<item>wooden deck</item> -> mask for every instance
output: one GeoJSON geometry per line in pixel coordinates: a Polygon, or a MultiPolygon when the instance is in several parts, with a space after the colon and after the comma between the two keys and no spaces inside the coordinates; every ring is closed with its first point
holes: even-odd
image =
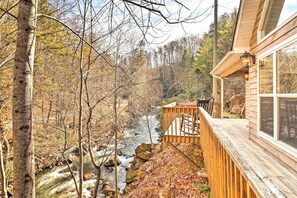
{"type": "Polygon", "coordinates": [[[296,170],[292,170],[270,154],[257,144],[249,140],[248,135],[248,121],[244,119],[212,119],[205,111],[201,110],[201,138],[200,140],[204,155],[206,169],[208,173],[213,197],[273,197],[277,198],[286,197],[297,197],[297,175],[296,170]]]}
{"type": "Polygon", "coordinates": [[[200,143],[203,151],[205,166],[209,179],[212,197],[217,198],[226,197],[235,198],[239,197],[244,198],[252,198],[257,197],[264,198],[268,197],[279,198],[297,198],[297,166],[295,170],[288,167],[278,159],[265,150],[259,145],[249,140],[248,128],[249,122],[244,119],[220,119],[212,118],[204,109],[195,107],[184,107],[173,105],[163,107],[163,117],[162,121],[163,137],[163,142],[168,143],[176,142],[183,143],[200,143]],[[181,120],[184,114],[190,118],[181,124],[181,120]],[[193,129],[193,122],[200,123],[200,130],[195,126],[193,129]]]}
{"type": "Polygon", "coordinates": [[[169,142],[174,143],[172,142],[187,143],[199,143],[199,131],[197,127],[199,114],[199,109],[197,106],[193,106],[191,102],[190,105],[176,105],[176,103],[173,103],[163,107],[162,114],[162,122],[163,138],[163,142],[169,142]],[[193,128],[193,122],[197,123],[193,128]]]}

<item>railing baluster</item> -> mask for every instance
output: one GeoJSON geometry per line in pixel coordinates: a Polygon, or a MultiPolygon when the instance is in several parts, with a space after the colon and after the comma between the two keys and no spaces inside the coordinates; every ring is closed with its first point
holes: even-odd
{"type": "Polygon", "coordinates": [[[166,141],[169,141],[170,133],[170,124],[169,126],[170,120],[169,122],[170,118],[170,114],[169,110],[170,110],[168,107],[167,112],[167,123],[168,127],[167,128],[167,132],[168,134],[166,139],[168,140],[166,141]]]}
{"type": "Polygon", "coordinates": [[[200,139],[204,157],[205,167],[208,173],[210,183],[211,187],[211,191],[212,197],[226,197],[231,198],[244,197],[257,197],[254,192],[249,183],[245,178],[235,162],[223,145],[219,140],[216,134],[210,126],[204,114],[199,112],[200,116],[200,139]]]}
{"type": "Polygon", "coordinates": [[[174,110],[174,115],[175,119],[174,117],[175,124],[174,129],[174,142],[177,142],[177,123],[178,125],[177,118],[178,120],[177,113],[177,108],[172,109],[174,110]]]}
{"type": "Polygon", "coordinates": [[[190,112],[191,122],[191,129],[190,127],[191,135],[190,142],[193,143],[194,131],[194,117],[193,108],[190,108],[190,112]]]}

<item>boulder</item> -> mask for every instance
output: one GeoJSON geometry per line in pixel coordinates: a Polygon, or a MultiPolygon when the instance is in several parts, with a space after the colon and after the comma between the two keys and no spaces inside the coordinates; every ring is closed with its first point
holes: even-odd
{"type": "Polygon", "coordinates": [[[83,180],[86,181],[84,180],[89,180],[93,177],[93,173],[89,172],[88,173],[84,173],[83,176],[83,180]]]}
{"type": "Polygon", "coordinates": [[[95,150],[99,151],[103,150],[107,148],[107,145],[101,145],[97,146],[97,149],[95,150]]]}
{"type": "Polygon", "coordinates": [[[239,114],[241,111],[244,105],[245,101],[243,95],[244,94],[239,94],[232,96],[232,97],[229,102],[230,102],[230,112],[235,114],[239,114]]]}
{"type": "Polygon", "coordinates": [[[154,155],[152,153],[148,151],[144,151],[144,152],[139,153],[135,156],[145,161],[147,161],[154,155]]]}
{"type": "Polygon", "coordinates": [[[144,143],[140,145],[135,149],[136,156],[139,152],[140,153],[147,151],[151,152],[153,148],[153,145],[151,144],[144,144],[144,143]]]}
{"type": "Polygon", "coordinates": [[[120,165],[121,163],[121,162],[117,156],[116,161],[117,161],[115,164],[115,161],[114,156],[109,157],[106,161],[105,161],[103,165],[106,167],[113,167],[116,165],[114,164],[120,165]]]}
{"type": "MultiPolygon", "coordinates": [[[[72,154],[76,156],[79,156],[79,149],[76,145],[73,149],[72,147],[72,154]]],[[[88,149],[87,145],[83,144],[82,149],[83,156],[87,155],[88,153],[88,149]]]]}
{"type": "Polygon", "coordinates": [[[130,184],[128,185],[130,186],[126,186],[123,192],[125,194],[129,193],[130,192],[131,192],[137,188],[139,184],[132,183],[130,184]]]}
{"type": "Polygon", "coordinates": [[[9,184],[7,188],[7,193],[8,197],[13,197],[13,185],[11,184],[9,184]]]}
{"type": "Polygon", "coordinates": [[[115,193],[115,190],[113,188],[111,183],[109,182],[104,182],[102,187],[102,191],[105,196],[108,197],[114,197],[115,193]]]}
{"type": "Polygon", "coordinates": [[[137,170],[130,169],[127,171],[126,180],[126,184],[129,184],[135,181],[138,181],[143,179],[147,174],[147,172],[142,170],[137,169],[137,170]]]}

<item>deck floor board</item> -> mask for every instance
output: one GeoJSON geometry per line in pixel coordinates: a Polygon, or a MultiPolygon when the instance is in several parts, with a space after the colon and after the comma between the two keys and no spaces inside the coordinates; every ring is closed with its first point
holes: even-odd
{"type": "Polygon", "coordinates": [[[248,121],[243,119],[214,119],[214,121],[218,127],[222,129],[221,131],[225,137],[229,140],[238,153],[244,160],[244,161],[240,163],[246,163],[250,168],[262,181],[267,188],[277,197],[297,197],[297,172],[291,168],[287,166],[277,158],[265,150],[257,144],[248,139],[248,121]]]}

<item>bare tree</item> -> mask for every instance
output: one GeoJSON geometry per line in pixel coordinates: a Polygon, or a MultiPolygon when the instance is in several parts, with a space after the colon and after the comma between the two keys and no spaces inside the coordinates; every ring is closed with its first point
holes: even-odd
{"type": "MultiPolygon", "coordinates": [[[[94,6],[91,1],[79,1],[75,4],[84,7],[83,9],[74,9],[75,11],[71,13],[62,13],[59,7],[56,15],[44,14],[39,14],[38,16],[53,20],[61,24],[80,40],[79,77],[78,111],[79,115],[78,122],[78,143],[80,156],[79,159],[79,196],[82,197],[83,177],[83,161],[82,146],[84,125],[83,120],[84,104],[83,106],[84,95],[83,84],[85,73],[90,71],[84,71],[84,46],[88,45],[97,56],[101,57],[110,68],[116,68],[116,73],[120,71],[130,78],[122,66],[115,65],[107,58],[108,52],[117,43],[112,34],[117,30],[123,33],[127,29],[139,29],[144,38],[149,34],[148,29],[154,27],[155,19],[151,19],[153,14],[169,23],[182,23],[193,18],[192,13],[183,19],[180,15],[183,9],[188,10],[188,8],[179,2],[175,1],[179,8],[175,16],[168,10],[165,2],[161,1],[146,1],[140,2],[127,0],[117,1],[112,1],[106,0],[101,2],[100,6],[94,6]],[[89,19],[87,15],[87,6],[95,13],[91,20],[94,20],[94,26],[97,25],[96,29],[100,29],[100,36],[96,37],[97,42],[89,42],[86,36],[89,26],[89,19]],[[76,14],[81,16],[82,28],[72,28],[74,25],[61,20],[63,14],[65,18],[76,14]]],[[[17,2],[10,8],[6,10],[0,7],[1,13],[0,18],[7,14],[18,20],[18,30],[15,57],[13,91],[13,127],[14,139],[13,143],[14,155],[14,197],[35,197],[34,160],[34,154],[32,130],[32,113],[33,71],[35,48],[36,22],[37,20],[37,0],[23,0],[17,2]],[[16,17],[10,10],[18,5],[18,14],[16,17]]],[[[63,95],[56,92],[56,106],[50,103],[48,120],[49,120],[51,111],[56,112],[57,116],[56,126],[60,124],[61,115],[61,110],[58,103],[66,99],[60,99],[63,95]]],[[[120,83],[112,90],[116,97],[117,91],[121,86],[120,83]]],[[[10,61],[13,55],[11,53],[4,62],[10,61]]],[[[4,65],[0,64],[0,68],[4,65]]]]}
{"type": "Polygon", "coordinates": [[[33,126],[32,121],[33,79],[34,57],[35,52],[36,24],[37,0],[24,0],[19,2],[18,15],[18,29],[16,45],[15,59],[13,83],[13,137],[14,173],[14,190],[13,188],[14,197],[28,197],[35,198],[35,181],[34,158],[33,135],[32,130],[33,126]]]}

